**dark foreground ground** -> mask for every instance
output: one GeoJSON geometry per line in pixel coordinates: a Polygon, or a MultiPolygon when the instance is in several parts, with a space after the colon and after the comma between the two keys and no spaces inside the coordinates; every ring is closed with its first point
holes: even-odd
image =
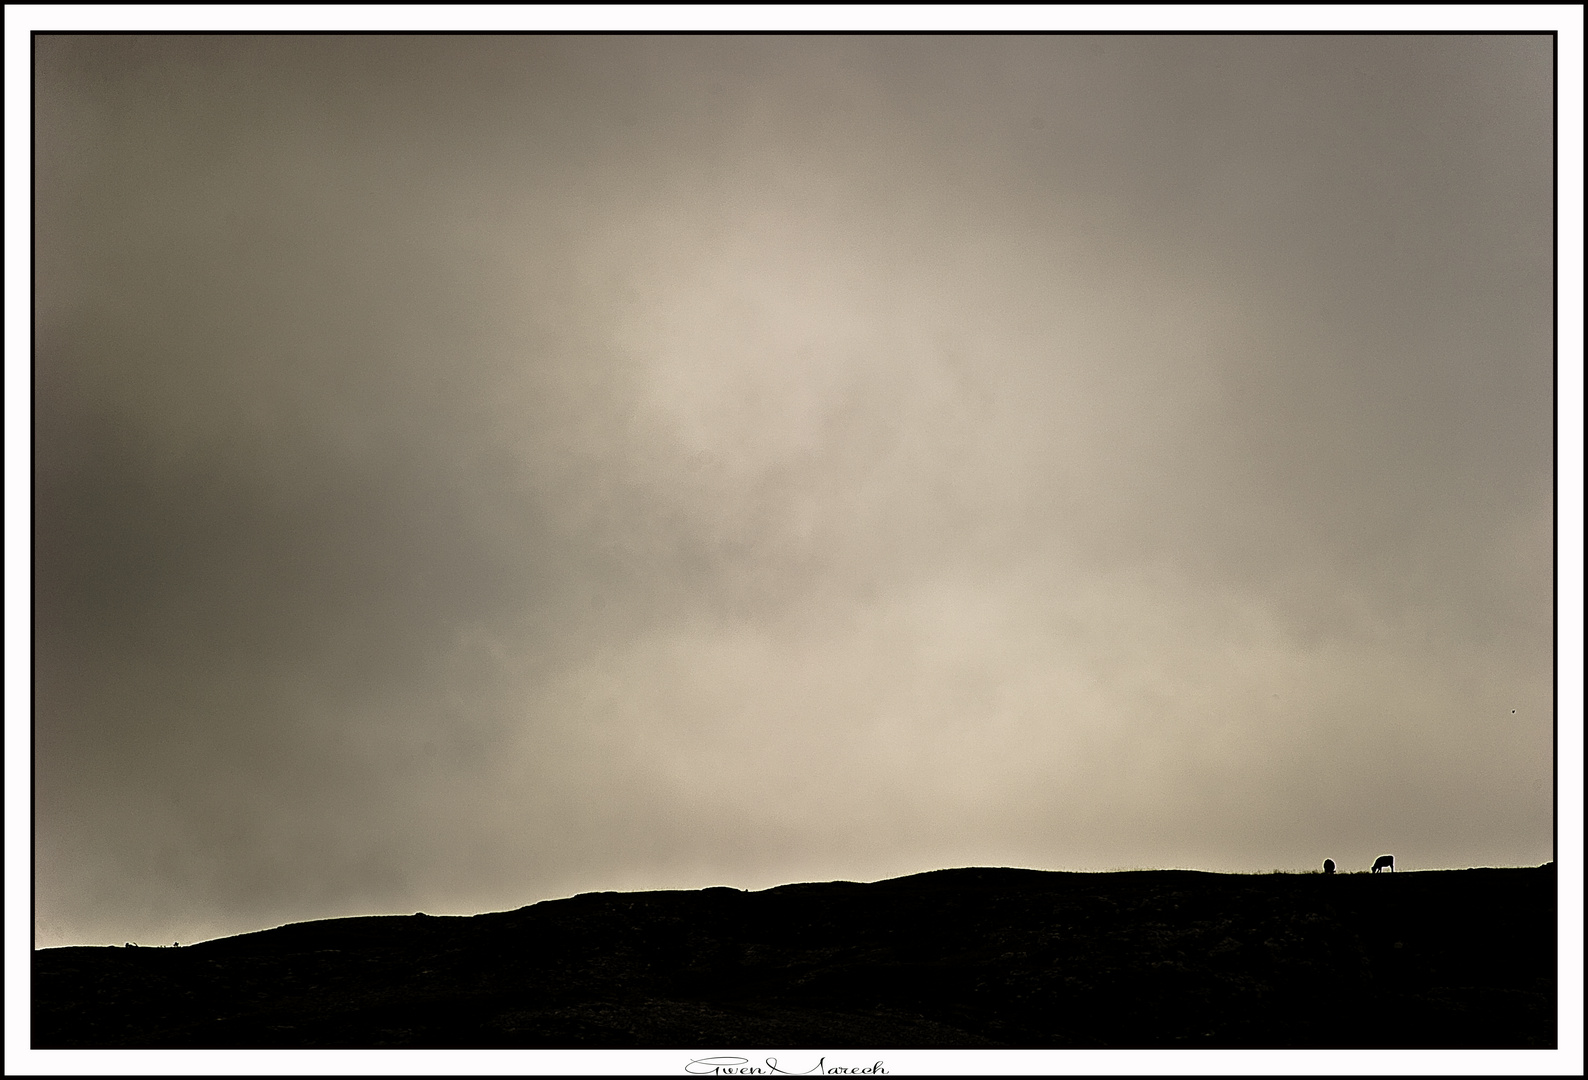
{"type": "Polygon", "coordinates": [[[1549,1048],[1556,1045],[1556,884],[1553,866],[1371,875],[1221,875],[1183,870],[1086,874],[1007,869],[947,870],[874,883],[797,884],[750,894],[731,890],[590,894],[474,917],[382,916],[303,923],[181,948],[57,948],[34,953],[34,1046],[41,1048],[463,1047],[612,1048],[1374,1048],[1549,1048]]]}

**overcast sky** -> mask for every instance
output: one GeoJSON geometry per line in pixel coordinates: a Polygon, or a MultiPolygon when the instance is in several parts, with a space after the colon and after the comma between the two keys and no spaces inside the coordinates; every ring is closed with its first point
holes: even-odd
{"type": "Polygon", "coordinates": [[[1539,864],[1553,857],[1553,40],[1534,37],[416,37],[39,37],[35,42],[34,665],[35,943],[189,942],[296,920],[368,913],[479,913],[583,891],[881,878],[959,864],[1049,868],[1364,869],[1386,851],[1404,868],[1539,864]]]}

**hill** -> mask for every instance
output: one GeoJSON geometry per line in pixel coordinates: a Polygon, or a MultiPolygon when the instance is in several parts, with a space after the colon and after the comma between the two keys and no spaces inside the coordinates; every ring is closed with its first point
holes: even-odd
{"type": "Polygon", "coordinates": [[[1553,863],[1543,867],[1384,874],[1225,875],[1190,871],[1074,873],[988,868],[944,870],[878,882],[793,884],[751,893],[731,889],[589,894],[473,917],[375,916],[296,924],[180,948],[60,947],[34,952],[34,1046],[40,1048],[736,1048],[1550,1048],[1556,1043],[1556,887],[1553,863]]]}

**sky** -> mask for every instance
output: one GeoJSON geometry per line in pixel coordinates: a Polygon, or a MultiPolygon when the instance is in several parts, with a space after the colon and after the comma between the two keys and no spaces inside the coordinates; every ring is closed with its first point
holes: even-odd
{"type": "Polygon", "coordinates": [[[1259,37],[36,37],[33,50],[32,729],[35,945],[187,942],[301,920],[374,913],[476,914],[579,892],[885,878],[954,865],[1053,869],[1362,870],[1387,851],[1402,869],[1535,865],[1553,859],[1555,668],[1554,42],[1547,36],[1318,36],[1259,37]]]}

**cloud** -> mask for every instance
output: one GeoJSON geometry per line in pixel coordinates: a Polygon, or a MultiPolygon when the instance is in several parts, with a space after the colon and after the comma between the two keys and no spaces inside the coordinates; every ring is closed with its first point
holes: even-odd
{"type": "Polygon", "coordinates": [[[1252,869],[1364,858],[1391,840],[1416,863],[1540,862],[1549,855],[1552,577],[1549,51],[1524,39],[240,38],[40,38],[35,381],[35,729],[39,928],[48,941],[158,939],[370,910],[488,910],[570,891],[878,876],[956,863],[1252,869]]]}

